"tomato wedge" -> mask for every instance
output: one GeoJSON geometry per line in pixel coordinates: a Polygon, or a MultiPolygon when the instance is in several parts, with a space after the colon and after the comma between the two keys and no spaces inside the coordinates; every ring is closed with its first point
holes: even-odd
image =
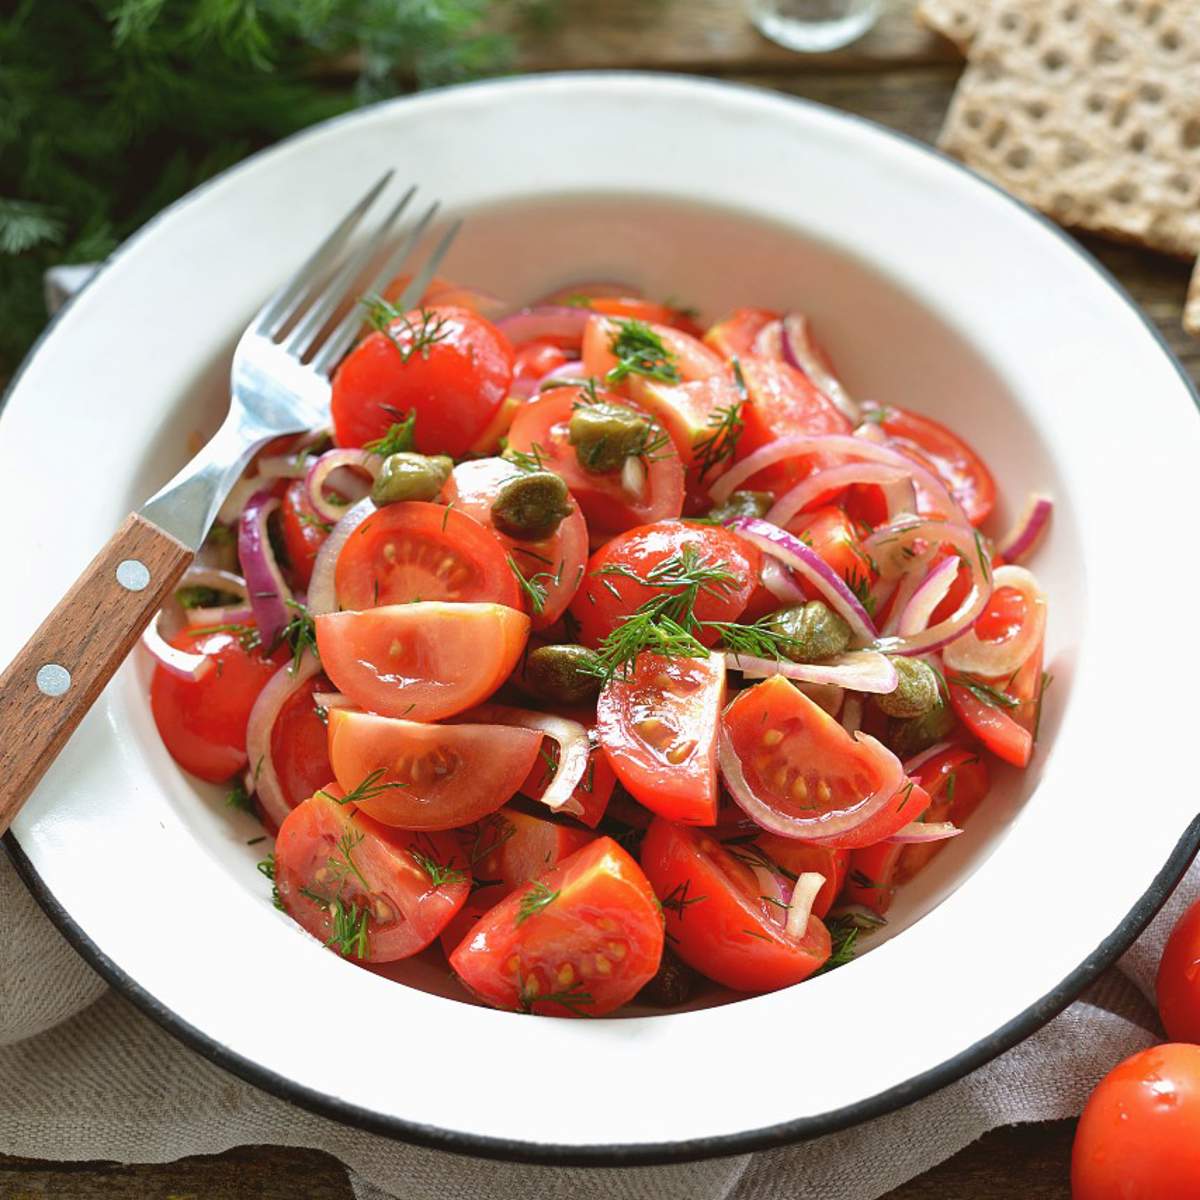
{"type": "Polygon", "coordinates": [[[335,777],[361,810],[384,824],[415,830],[443,830],[459,827],[496,810],[514,795],[537,757],[542,735],[524,728],[482,724],[434,725],[335,708],[329,714],[329,753],[335,777]]]}
{"type": "Polygon", "coordinates": [[[864,907],[882,916],[890,909],[898,882],[897,873],[905,851],[912,848],[899,843],[881,841],[873,845],[857,849],[851,853],[843,896],[844,902],[864,907]]]}
{"type": "Polygon", "coordinates": [[[317,647],[327,676],[359,707],[388,716],[431,722],[460,713],[489,697],[512,671],[524,648],[529,630],[529,617],[515,609],[493,604],[454,604],[424,602],[375,608],[362,612],[327,613],[316,618],[317,647]]]}
{"type": "MultiPolygon", "coordinates": [[[[960,827],[981,803],[989,789],[989,772],[986,762],[973,748],[953,746],[921,764],[914,772],[914,776],[931,798],[931,803],[924,816],[925,821],[935,823],[949,821],[960,827]]],[[[947,843],[940,841],[906,845],[896,871],[895,881],[900,884],[911,878],[928,864],[947,843]]]]}
{"type": "Polygon", "coordinates": [[[968,731],[1001,759],[1018,767],[1026,767],[1032,754],[1033,738],[1031,730],[1025,727],[1006,711],[989,700],[990,692],[978,687],[971,689],[965,676],[951,676],[948,687],[950,702],[955,713],[968,731]]]}
{"type": "MultiPolygon", "coordinates": [[[[589,727],[589,760],[583,778],[572,794],[571,799],[581,810],[576,815],[577,819],[589,828],[595,828],[606,811],[616,783],[616,776],[600,744],[593,713],[569,712],[562,714],[589,727]]],[[[552,738],[545,738],[542,749],[520,791],[524,795],[536,801],[545,791],[557,767],[559,748],[552,738]]]]}
{"type": "MultiPolygon", "coordinates": [[[[721,358],[697,339],[677,329],[661,324],[649,323],[648,327],[660,340],[682,382],[702,380],[724,372],[724,365],[721,358]]],[[[589,320],[584,333],[582,347],[582,366],[586,375],[602,381],[618,362],[610,347],[614,339],[619,336],[628,319],[598,316],[589,320]]],[[[631,382],[640,377],[633,375],[626,378],[631,382]]]]}
{"type": "Polygon", "coordinates": [[[725,359],[736,358],[743,359],[752,355],[756,338],[768,324],[780,318],[780,314],[770,310],[746,307],[734,310],[730,315],[711,327],[704,335],[703,342],[725,359]]]}
{"type": "Polygon", "coordinates": [[[350,804],[340,805],[341,790],[332,785],[300,804],[284,819],[275,844],[275,881],[283,907],[302,927],[343,956],[367,962],[387,962],[407,957],[428,946],[461,907],[470,889],[469,875],[451,835],[405,832],[380,824],[350,804]]]}
{"type": "Polygon", "coordinates": [[[538,606],[532,606],[527,593],[522,597],[535,629],[546,629],[562,616],[578,588],[588,556],[588,534],[586,521],[577,506],[551,536],[540,541],[520,540],[498,533],[492,526],[491,509],[502,485],[522,473],[516,465],[497,456],[463,462],[457,465],[443,495],[452,505],[488,528],[513,559],[508,568],[512,574],[514,563],[525,579],[535,583],[543,596],[538,606]]]}
{"type": "Polygon", "coordinates": [[[922,791],[907,788],[903,769],[894,755],[873,738],[863,734],[852,737],[832,718],[782,676],[774,676],[738,694],[723,714],[720,736],[720,765],[725,781],[738,804],[762,827],[782,835],[849,849],[877,842],[920,815],[922,791]]]}
{"type": "Polygon", "coordinates": [[[664,944],[663,924],[653,890],[637,863],[613,839],[601,836],[564,860],[557,867],[492,908],[450,956],[451,965],[470,992],[493,1007],[552,1016],[600,1016],[632,999],[657,971],[664,944]]]}
{"type": "Polygon", "coordinates": [[[313,693],[332,691],[332,684],[322,675],[317,675],[298,688],[282,706],[271,732],[271,754],[284,798],[291,808],[310,796],[332,777],[328,748],[328,714],[318,710],[313,693]]]}
{"type": "Polygon", "coordinates": [[[766,856],[768,863],[777,865],[791,878],[810,872],[821,874],[826,881],[813,902],[812,913],[823,920],[843,886],[849,866],[850,852],[842,849],[805,843],[771,834],[763,834],[754,840],[753,847],[766,856]]]}
{"type": "Polygon", "coordinates": [[[810,916],[801,937],[788,935],[781,910],[762,898],[762,890],[754,873],[710,835],[657,817],[651,824],[642,845],[641,862],[661,901],[672,948],[687,964],[720,984],[746,992],[768,992],[802,981],[823,965],[831,953],[830,934],[818,916],[810,916]]]}
{"type": "MultiPolygon", "coordinates": [[[[680,515],[683,509],[685,474],[681,460],[670,444],[657,448],[652,455],[638,459],[645,473],[644,482],[630,491],[619,472],[599,474],[586,471],[580,464],[574,447],[569,444],[568,427],[574,406],[592,399],[582,388],[560,387],[521,408],[509,432],[509,448],[537,456],[550,469],[562,476],[583,512],[592,534],[611,534],[638,525],[680,515]]],[[[635,407],[628,399],[601,391],[596,396],[602,402],[635,407]]]]}
{"type": "Polygon", "coordinates": [[[461,833],[468,858],[479,885],[501,886],[508,892],[540,877],[595,838],[592,832],[526,813],[515,807],[505,807],[481,820],[461,833]]]}
{"type": "Polygon", "coordinates": [[[339,554],[335,568],[335,586],[340,608],[362,610],[377,606],[424,601],[487,602],[521,608],[521,591],[506,558],[505,549],[492,531],[465,513],[433,503],[410,501],[385,506],[368,516],[354,531],[339,554]]]}
{"type": "Polygon", "coordinates": [[[647,323],[670,326],[697,337],[702,330],[685,310],[635,297],[587,297],[586,304],[591,310],[611,317],[640,320],[647,323]]]}
{"type": "Polygon", "coordinates": [[[639,656],[631,676],[616,676],[604,686],[596,706],[599,739],[619,780],[644,806],[668,818],[690,824],[711,825],[716,819],[719,791],[717,772],[717,731],[725,694],[726,667],[723,655],[713,653],[705,659],[668,657],[644,653],[639,656]]]}
{"type": "MultiPolygon", "coordinates": [[[[876,568],[871,558],[862,548],[857,529],[843,510],[833,506],[826,506],[798,515],[788,524],[788,528],[816,551],[821,557],[847,584],[860,600],[869,595],[876,578],[876,568]]],[[[821,599],[823,595],[806,579],[801,579],[801,587],[810,598],[821,599]]]]}

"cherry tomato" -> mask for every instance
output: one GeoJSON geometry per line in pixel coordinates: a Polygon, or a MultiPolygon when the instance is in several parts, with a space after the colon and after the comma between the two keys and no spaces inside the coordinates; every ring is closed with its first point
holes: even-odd
{"type": "Polygon", "coordinates": [[[416,413],[415,447],[420,453],[462,456],[486,427],[508,393],[513,371],[513,352],[504,335],[486,319],[464,308],[437,306],[413,311],[391,323],[387,331],[372,332],[351,351],[335,373],[332,386],[331,409],[335,438],[339,446],[359,447],[386,434],[390,425],[411,413],[416,413]]]}
{"type": "Polygon", "coordinates": [[[480,884],[500,885],[508,892],[540,877],[595,838],[593,833],[546,818],[531,815],[513,807],[505,807],[462,831],[463,843],[474,873],[480,884]]]}
{"type": "Polygon", "coordinates": [[[303,480],[295,480],[288,485],[281,503],[281,528],[288,561],[296,583],[301,588],[308,588],[317,555],[333,526],[319,515],[309,501],[307,488],[303,480]]]}
{"type": "Polygon", "coordinates": [[[977,694],[956,680],[966,678],[961,676],[952,676],[948,688],[951,705],[956,715],[970,733],[1001,759],[1019,767],[1027,766],[1032,753],[1033,741],[1031,730],[1026,728],[1004,709],[980,697],[986,695],[985,691],[977,694]]]}
{"type": "Polygon", "coordinates": [[[501,544],[493,532],[463,512],[432,503],[411,501],[387,505],[364,519],[340,551],[335,568],[335,587],[341,607],[362,610],[376,606],[421,601],[488,602],[521,608],[521,592],[501,544]]]}
{"type": "Polygon", "coordinates": [[[511,672],[525,647],[530,623],[526,614],[498,605],[427,602],[325,614],[315,618],[318,649],[326,672],[336,686],[360,707],[383,715],[433,722],[462,712],[490,696],[511,672]]]}
{"type": "MultiPolygon", "coordinates": [[[[589,725],[590,760],[583,778],[572,794],[572,799],[583,809],[575,818],[589,828],[595,828],[606,811],[616,783],[616,777],[606,755],[600,745],[593,714],[566,713],[569,718],[589,725]]],[[[520,789],[522,794],[534,800],[541,796],[550,782],[558,760],[558,746],[552,739],[546,738],[539,754],[527,778],[520,789]]]]}
{"type": "Polygon", "coordinates": [[[894,898],[896,885],[896,872],[906,848],[903,844],[881,841],[876,844],[853,850],[850,856],[842,898],[845,903],[859,905],[881,915],[888,911],[894,898]]]}
{"type": "Polygon", "coordinates": [[[307,681],[294,692],[281,708],[271,732],[271,754],[284,798],[290,807],[294,807],[326,783],[334,775],[329,761],[327,715],[323,718],[314,700],[314,693],[333,691],[332,684],[321,674],[307,681]]]}
{"type": "MultiPolygon", "coordinates": [[[[627,530],[596,551],[588,563],[584,578],[570,609],[580,628],[579,637],[584,644],[595,647],[644,602],[669,594],[678,594],[688,586],[688,579],[699,579],[693,610],[698,621],[736,621],[747,604],[758,578],[763,556],[755,546],[731,531],[720,527],[668,520],[627,530]]],[[[721,633],[708,629],[699,635],[706,645],[715,645],[721,633]]]]}
{"type": "Polygon", "coordinates": [[[1118,1065],[1100,1083],[1087,1102],[1076,1131],[1072,1157],[1071,1179],[1073,1200],[1192,1200],[1200,1194],[1200,1045],[1169,1043],[1139,1052],[1118,1065]]]}
{"type": "Polygon", "coordinates": [[[439,939],[443,952],[448,960],[453,952],[474,929],[479,920],[511,892],[508,887],[498,884],[480,886],[475,883],[469,896],[461,908],[440,932],[439,939]]]}
{"type": "MultiPolygon", "coordinates": [[[[750,359],[740,363],[749,401],[742,410],[743,430],[738,440],[736,457],[740,460],[781,438],[797,435],[843,434],[851,432],[850,423],[832,403],[799,371],[783,362],[750,359]]],[[[782,491],[808,475],[819,460],[803,458],[781,462],[755,474],[742,486],[751,490],[782,491]]]]}
{"type": "Polygon", "coordinates": [[[612,839],[600,836],[533,883],[509,896],[484,916],[450,957],[451,965],[470,992],[494,1007],[550,1015],[603,1015],[630,1001],[659,968],[664,940],[662,921],[651,885],[633,859],[612,839]]]}
{"type": "Polygon", "coordinates": [[[515,351],[512,384],[515,390],[519,385],[534,388],[548,374],[571,360],[566,351],[548,340],[534,340],[523,345],[515,351]]]}
{"type": "MultiPolygon", "coordinates": [[[[510,449],[537,454],[547,467],[562,476],[583,512],[592,534],[612,534],[637,525],[681,515],[684,497],[684,466],[669,441],[638,460],[646,475],[639,489],[627,490],[622,471],[600,474],[586,471],[580,464],[574,447],[568,442],[568,427],[575,404],[589,401],[589,395],[582,388],[560,387],[525,405],[515,417],[509,436],[510,449]]],[[[631,406],[627,399],[601,391],[596,396],[603,402],[631,406]]]]}
{"type": "MultiPolygon", "coordinates": [[[[877,574],[870,557],[863,549],[856,528],[843,510],[832,506],[827,506],[796,516],[787,527],[814,549],[819,556],[842,578],[861,600],[868,596],[877,574]]],[[[802,589],[813,599],[822,598],[821,593],[806,580],[801,580],[802,589]]]]}
{"type": "Polygon", "coordinates": [[[1200,1043],[1200,901],[1196,901],[1176,923],[1164,949],[1157,976],[1156,988],[1158,1009],[1166,1032],[1172,1040],[1200,1043]]]}
{"type": "MultiPolygon", "coordinates": [[[[648,328],[661,342],[681,382],[701,380],[724,372],[724,365],[719,356],[694,337],[663,324],[649,324],[648,328]]],[[[602,381],[618,362],[611,348],[613,341],[620,336],[625,322],[619,318],[612,319],[598,316],[589,320],[584,333],[582,347],[582,365],[586,375],[602,381]]],[[[630,383],[642,377],[635,374],[627,377],[630,383]]]]}
{"type": "Polygon", "coordinates": [[[247,768],[246,731],[250,713],[260,692],[286,659],[286,649],[281,648],[272,655],[264,655],[261,647],[247,645],[255,633],[249,625],[245,634],[199,629],[184,630],[169,640],[173,646],[194,653],[210,655],[216,666],[198,681],[181,678],[156,665],[151,684],[151,708],[161,739],[174,760],[192,775],[213,782],[224,782],[247,768]]]}
{"type": "Polygon", "coordinates": [[[944,426],[930,418],[890,405],[885,410],[881,426],[898,448],[908,451],[926,465],[931,465],[961,505],[973,524],[980,525],[992,511],[995,501],[995,484],[990,472],[982,460],[967,443],[944,426]]]}
{"type": "Polygon", "coordinates": [[[812,913],[823,920],[841,889],[848,870],[851,852],[842,849],[808,844],[772,834],[763,834],[755,839],[754,845],[773,863],[782,868],[792,876],[810,872],[824,875],[825,882],[813,903],[812,913]]]}
{"type": "Polygon", "coordinates": [[[769,310],[754,308],[738,308],[727,317],[710,328],[704,335],[703,342],[725,359],[735,358],[744,359],[753,354],[755,340],[766,326],[779,318],[779,314],[769,310]]]}
{"type": "MultiPolygon", "coordinates": [[[[986,762],[973,748],[953,746],[921,764],[913,774],[932,799],[923,819],[930,823],[949,821],[961,828],[989,791],[989,771],[986,762]]],[[[937,842],[912,844],[905,846],[895,872],[895,881],[898,885],[910,879],[933,859],[947,843],[937,842]]]]}
{"type": "Polygon", "coordinates": [[[629,676],[618,674],[606,683],[597,702],[597,722],[601,744],[620,782],[643,804],[658,814],[690,824],[714,824],[716,817],[719,792],[717,773],[717,732],[725,694],[725,665],[723,656],[715,655],[706,659],[666,657],[643,652],[629,676]]]}
{"type": "Polygon", "coordinates": [[[587,299],[587,306],[593,311],[617,318],[640,320],[647,323],[674,327],[692,336],[700,336],[701,329],[686,311],[640,298],[626,297],[594,297],[587,299]]]}
{"type": "Polygon", "coordinates": [[[537,756],[542,735],[524,728],[485,724],[429,724],[340,709],[329,712],[329,755],[337,783],[354,797],[359,810],[387,825],[419,830],[444,830],[458,827],[495,811],[515,795],[537,756]]]}
{"type": "Polygon", "coordinates": [[[831,815],[851,812],[880,800],[880,788],[901,775],[893,755],[874,739],[865,735],[850,736],[836,721],[782,676],[777,675],[739,693],[723,714],[721,736],[736,762],[745,788],[779,820],[787,822],[797,837],[850,850],[875,843],[920,816],[929,799],[920,788],[903,786],[858,825],[832,837],[822,830],[831,815]]]}
{"type": "Polygon", "coordinates": [[[342,791],[332,784],[294,809],[283,822],[275,844],[275,880],[284,909],[306,930],[345,957],[368,962],[387,962],[407,957],[428,946],[461,907],[470,889],[470,877],[453,836],[446,834],[414,833],[385,826],[347,804],[338,804],[342,791]]]}
{"type": "MultiPolygon", "coordinates": [[[[522,597],[535,629],[545,629],[560,618],[578,589],[588,557],[588,532],[585,520],[577,505],[551,536],[540,541],[510,538],[493,529],[491,510],[502,485],[522,473],[518,467],[502,458],[490,457],[463,462],[456,466],[444,494],[448,502],[489,529],[502,547],[506,548],[524,578],[539,589],[540,606],[532,604],[527,593],[522,597]]],[[[510,563],[509,572],[515,583],[515,574],[510,563]]]]}
{"type": "Polygon", "coordinates": [[[656,817],[642,843],[641,862],[660,899],[673,950],[690,966],[717,982],[744,992],[772,991],[806,979],[828,959],[831,947],[829,933],[819,918],[810,915],[802,937],[788,935],[781,910],[765,900],[755,874],[709,834],[656,817]]]}

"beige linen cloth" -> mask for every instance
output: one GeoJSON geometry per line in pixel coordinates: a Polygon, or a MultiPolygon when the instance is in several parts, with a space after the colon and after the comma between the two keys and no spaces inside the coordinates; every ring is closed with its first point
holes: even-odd
{"type": "MultiPolygon", "coordinates": [[[[894,1114],[834,1135],[785,1149],[679,1166],[611,1170],[507,1165],[431,1151],[355,1130],[306,1112],[234,1078],[175,1040],[104,984],[75,954],[29,896],[6,856],[0,853],[0,1153],[62,1161],[164,1162],[252,1143],[323,1149],[345,1163],[357,1200],[771,1200],[874,1200],[1000,1125],[1077,1115],[1094,1083],[1119,1060],[1161,1038],[1153,1005],[1153,981],[1161,947],[1178,913],[1200,894],[1200,862],[1195,865],[1164,909],[1125,957],[1061,1015],[1020,1045],[951,1086],[894,1114]]],[[[46,281],[54,302],[85,280],[80,272],[46,281]]],[[[735,1088],[721,1102],[737,1104],[735,1088]]]]}

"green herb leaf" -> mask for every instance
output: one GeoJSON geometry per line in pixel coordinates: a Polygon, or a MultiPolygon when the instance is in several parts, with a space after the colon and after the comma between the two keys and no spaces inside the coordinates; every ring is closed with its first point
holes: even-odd
{"type": "Polygon", "coordinates": [[[676,362],[676,357],[666,346],[662,340],[646,323],[636,320],[619,320],[610,338],[609,347],[618,364],[607,373],[606,383],[616,386],[631,374],[666,383],[680,383],[681,378],[676,362]]]}
{"type": "Polygon", "coordinates": [[[560,895],[560,891],[550,889],[545,883],[539,880],[535,880],[530,885],[529,889],[522,895],[515,923],[518,926],[531,917],[542,911],[560,895]]]}
{"type": "Polygon", "coordinates": [[[412,452],[414,447],[416,412],[410,411],[397,422],[391,424],[383,437],[364,443],[362,450],[377,454],[385,458],[393,454],[412,452]]]}

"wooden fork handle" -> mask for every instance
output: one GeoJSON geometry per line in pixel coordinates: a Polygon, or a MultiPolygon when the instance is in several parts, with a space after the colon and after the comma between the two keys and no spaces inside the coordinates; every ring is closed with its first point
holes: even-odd
{"type": "Polygon", "coordinates": [[[194,556],[190,549],[137,514],[131,514],[0,676],[0,830],[2,834],[169,594],[194,556]]]}

